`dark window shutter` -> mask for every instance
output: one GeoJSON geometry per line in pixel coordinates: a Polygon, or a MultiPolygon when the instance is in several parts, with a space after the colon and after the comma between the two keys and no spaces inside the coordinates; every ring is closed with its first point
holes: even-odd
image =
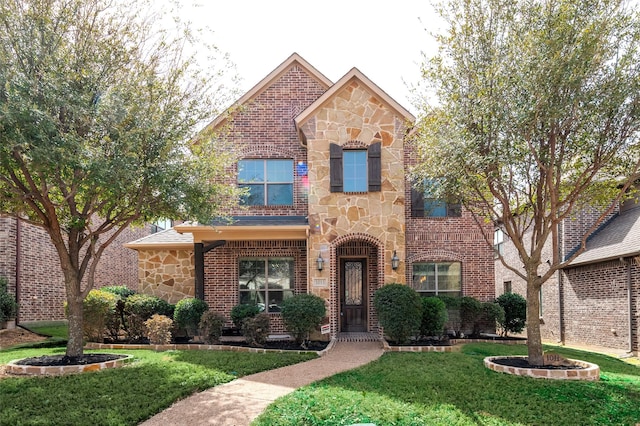
{"type": "Polygon", "coordinates": [[[330,192],[343,192],[343,165],[342,156],[343,150],[341,146],[332,143],[330,146],[330,192]]]}
{"type": "Polygon", "coordinates": [[[417,188],[412,187],[411,192],[411,217],[425,217],[424,204],[424,197],[421,191],[416,189],[417,188]]]}
{"type": "Polygon", "coordinates": [[[377,192],[381,191],[381,143],[377,142],[370,145],[368,149],[368,192],[377,192]]]}

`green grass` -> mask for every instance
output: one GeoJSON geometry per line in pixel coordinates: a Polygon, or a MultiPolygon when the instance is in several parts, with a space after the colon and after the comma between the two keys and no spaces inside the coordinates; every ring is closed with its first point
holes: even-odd
{"type": "MultiPolygon", "coordinates": [[[[135,361],[126,367],[76,375],[57,377],[9,378],[0,380],[0,425],[135,425],[168,407],[175,401],[196,392],[230,381],[234,378],[315,358],[316,354],[263,354],[216,351],[175,351],[157,352],[146,350],[109,350],[108,353],[125,353],[134,355],[135,361]]],[[[65,347],[51,349],[20,348],[0,351],[0,364],[5,364],[10,360],[47,354],[64,354],[65,347]]]]}
{"type": "Polygon", "coordinates": [[[58,325],[31,325],[25,328],[31,331],[40,334],[50,336],[57,339],[66,340],[68,337],[68,326],[65,324],[60,324],[58,325]]]}
{"type": "Polygon", "coordinates": [[[254,422],[253,426],[274,425],[348,425],[356,423],[371,423],[379,425],[634,425],[640,421],[640,368],[608,356],[561,348],[552,349],[566,357],[597,363],[601,369],[601,380],[596,382],[556,381],[521,377],[493,372],[483,367],[483,357],[491,355],[526,354],[526,347],[494,344],[468,344],[459,353],[387,353],[377,361],[363,367],[340,374],[303,388],[276,401],[254,422]]]}

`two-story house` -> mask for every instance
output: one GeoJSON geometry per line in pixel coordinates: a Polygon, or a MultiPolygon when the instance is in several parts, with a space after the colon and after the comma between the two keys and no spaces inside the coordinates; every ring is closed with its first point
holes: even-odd
{"type": "Polygon", "coordinates": [[[227,136],[241,152],[233,183],[249,189],[243,208],[233,211],[233,222],[187,224],[126,244],[139,252],[139,289],[174,302],[184,297],[202,297],[212,309],[227,315],[239,303],[258,303],[272,315],[272,333],[285,332],[278,313],[281,300],[298,293],[312,293],[325,298],[331,337],[341,332],[379,332],[373,301],[374,292],[386,283],[407,283],[424,295],[467,295],[490,301],[494,296],[493,248],[488,245],[493,228],[479,229],[467,210],[425,197],[413,189],[407,172],[415,160],[408,139],[415,117],[354,67],[335,84],[295,53],[237,101],[237,106],[209,124],[213,129],[224,125],[227,136]]]}

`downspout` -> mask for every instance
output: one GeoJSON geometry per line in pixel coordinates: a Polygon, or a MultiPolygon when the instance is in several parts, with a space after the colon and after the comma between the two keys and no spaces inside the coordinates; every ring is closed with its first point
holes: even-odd
{"type": "Polygon", "coordinates": [[[626,263],[622,257],[621,260],[626,265],[627,279],[627,286],[628,308],[628,345],[629,353],[633,353],[634,350],[633,345],[633,330],[632,323],[633,319],[632,290],[632,273],[631,269],[633,258],[629,257],[626,263]]]}
{"type": "Polygon", "coordinates": [[[19,324],[20,310],[20,304],[19,302],[20,298],[21,276],[21,220],[18,218],[16,218],[16,242],[15,247],[16,247],[15,270],[15,298],[18,303],[18,307],[16,315],[16,324],[19,324]]]}
{"type": "MultiPolygon", "coordinates": [[[[559,331],[558,341],[561,345],[565,345],[564,324],[564,314],[563,291],[563,269],[558,269],[557,273],[558,275],[557,279],[558,281],[558,307],[559,317],[558,321],[559,331]]],[[[558,234],[558,252],[560,262],[564,261],[564,245],[563,241],[564,227],[564,222],[559,223],[560,231],[558,234]]]]}

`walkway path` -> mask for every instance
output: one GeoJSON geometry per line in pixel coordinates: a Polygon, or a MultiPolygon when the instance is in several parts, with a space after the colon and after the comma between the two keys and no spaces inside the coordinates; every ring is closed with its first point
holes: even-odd
{"type": "Polygon", "coordinates": [[[202,425],[231,426],[247,426],[270,404],[276,399],[294,391],[295,389],[338,373],[364,365],[380,357],[383,351],[381,342],[347,342],[339,341],[323,356],[313,360],[252,375],[203,391],[178,402],[140,425],[148,426],[182,425],[197,426],[202,425]]]}

